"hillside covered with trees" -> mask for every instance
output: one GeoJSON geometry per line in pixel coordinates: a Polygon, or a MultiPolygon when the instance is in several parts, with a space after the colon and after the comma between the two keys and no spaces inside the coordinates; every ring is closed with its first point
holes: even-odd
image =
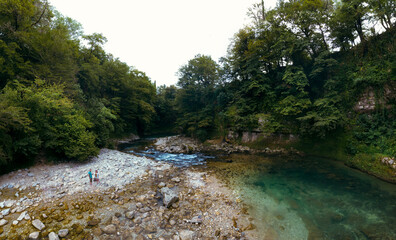
{"type": "Polygon", "coordinates": [[[134,133],[141,135],[160,131],[183,133],[203,141],[210,138],[226,138],[230,131],[236,133],[259,131],[263,136],[296,135],[301,140],[293,146],[313,153],[347,160],[350,165],[387,177],[394,177],[390,168],[380,162],[380,157],[396,157],[396,64],[395,37],[396,3],[392,0],[280,0],[274,9],[266,9],[262,0],[247,11],[252,23],[236,32],[229,46],[227,55],[216,62],[210,56],[199,54],[179,69],[177,86],[155,86],[146,74],[126,64],[103,50],[106,39],[102,34],[85,35],[80,24],[56,11],[45,0],[0,0],[0,166],[12,166],[28,162],[38,156],[66,159],[83,160],[96,154],[101,147],[112,147],[111,139],[134,133]]]}
{"type": "Polygon", "coordinates": [[[103,50],[102,46],[106,42],[106,38],[100,34],[84,35],[80,24],[54,10],[46,1],[38,0],[31,1],[19,0],[0,0],[0,7],[0,168],[5,171],[5,167],[24,163],[39,155],[56,159],[63,158],[82,160],[97,153],[99,148],[108,146],[111,138],[122,136],[131,132],[142,133],[150,125],[155,114],[154,103],[156,95],[155,86],[145,74],[127,65],[103,50]]]}
{"type": "MultiPolygon", "coordinates": [[[[291,135],[299,136],[300,141],[293,146],[313,154],[346,160],[351,165],[378,175],[394,178],[393,169],[381,163],[381,158],[386,156],[391,158],[396,155],[395,121],[396,79],[395,2],[386,0],[347,0],[341,1],[313,0],[309,1],[292,0],[279,1],[276,8],[267,10],[262,2],[252,7],[249,11],[252,23],[236,33],[229,47],[228,54],[218,62],[212,60],[210,56],[198,55],[179,69],[178,91],[173,98],[173,105],[180,115],[176,121],[178,130],[202,140],[216,136],[225,138],[230,131],[237,133],[256,131],[261,132],[263,136],[291,135]]],[[[172,87],[161,91],[171,91],[172,87]]]]}

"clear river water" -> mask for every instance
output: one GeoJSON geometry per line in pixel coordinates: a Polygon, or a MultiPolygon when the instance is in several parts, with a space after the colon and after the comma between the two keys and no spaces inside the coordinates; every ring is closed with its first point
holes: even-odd
{"type": "Polygon", "coordinates": [[[257,228],[260,232],[263,239],[387,239],[396,239],[396,185],[387,183],[363,173],[345,166],[341,163],[335,160],[312,157],[274,157],[246,154],[239,154],[208,156],[201,153],[193,154],[172,154],[159,152],[150,147],[153,139],[147,139],[130,145],[121,146],[123,151],[138,155],[151,157],[159,161],[166,161],[180,167],[189,167],[204,168],[209,171],[213,171],[231,187],[240,197],[247,206],[257,228]]]}

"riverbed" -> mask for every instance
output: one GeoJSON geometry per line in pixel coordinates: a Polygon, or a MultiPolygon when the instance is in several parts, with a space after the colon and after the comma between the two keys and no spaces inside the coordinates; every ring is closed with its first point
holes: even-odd
{"type": "Polygon", "coordinates": [[[206,156],[201,153],[187,154],[163,153],[146,146],[144,150],[129,149],[137,154],[148,155],[165,162],[171,160],[182,165],[203,168],[214,173],[245,203],[249,206],[248,212],[254,217],[254,222],[263,239],[391,239],[396,239],[396,200],[396,185],[387,183],[346,166],[342,163],[335,160],[311,157],[303,157],[295,155],[283,156],[269,156],[262,154],[237,153],[231,154],[220,153],[216,155],[206,156]]]}
{"type": "Polygon", "coordinates": [[[184,240],[216,238],[221,239],[258,239],[257,235],[244,206],[229,189],[222,185],[214,175],[206,171],[180,166],[174,161],[160,161],[153,158],[103,148],[99,155],[83,163],[53,163],[39,164],[27,169],[22,169],[0,176],[0,240],[17,239],[76,239],[101,240],[115,239],[142,240],[149,239],[170,240],[184,240]],[[99,181],[89,182],[88,173],[90,169],[94,171],[99,170],[99,181]]]}

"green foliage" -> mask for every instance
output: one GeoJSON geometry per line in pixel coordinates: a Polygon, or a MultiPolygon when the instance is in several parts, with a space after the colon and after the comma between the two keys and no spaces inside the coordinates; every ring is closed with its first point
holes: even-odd
{"type": "Polygon", "coordinates": [[[47,151],[69,158],[80,160],[84,160],[88,157],[97,153],[97,149],[94,144],[95,138],[93,134],[87,130],[93,125],[83,117],[83,113],[76,110],[71,100],[64,95],[64,91],[62,87],[57,85],[46,85],[42,80],[38,80],[30,87],[25,87],[16,82],[14,89],[17,93],[13,101],[18,106],[26,109],[30,120],[32,121],[31,126],[42,143],[42,147],[47,151]]]}
{"type": "Polygon", "coordinates": [[[215,99],[216,101],[215,88],[220,80],[220,76],[219,65],[208,56],[202,55],[197,55],[194,59],[190,60],[187,65],[182,66],[178,73],[179,77],[178,86],[182,87],[177,91],[176,100],[177,108],[180,114],[177,124],[180,126],[182,131],[192,136],[196,136],[203,140],[207,137],[210,132],[214,130],[214,122],[215,118],[214,113],[216,106],[215,99]]]}
{"type": "Polygon", "coordinates": [[[155,115],[154,104],[156,96],[155,87],[145,74],[121,62],[105,52],[102,48],[107,39],[101,34],[84,35],[80,24],[54,10],[46,1],[0,0],[0,91],[0,120],[0,164],[8,166],[25,162],[39,153],[50,154],[59,158],[75,159],[81,161],[97,153],[98,147],[108,146],[111,142],[111,138],[120,135],[127,135],[131,132],[142,134],[152,123],[155,115]]]}

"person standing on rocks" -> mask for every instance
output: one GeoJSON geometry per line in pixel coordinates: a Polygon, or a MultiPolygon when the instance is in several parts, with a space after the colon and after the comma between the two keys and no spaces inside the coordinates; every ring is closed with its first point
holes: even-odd
{"type": "Polygon", "coordinates": [[[91,186],[92,184],[92,175],[91,168],[88,173],[90,181],[91,186]]]}
{"type": "Polygon", "coordinates": [[[98,170],[95,170],[94,181],[98,182],[99,184],[99,175],[98,170]]]}

